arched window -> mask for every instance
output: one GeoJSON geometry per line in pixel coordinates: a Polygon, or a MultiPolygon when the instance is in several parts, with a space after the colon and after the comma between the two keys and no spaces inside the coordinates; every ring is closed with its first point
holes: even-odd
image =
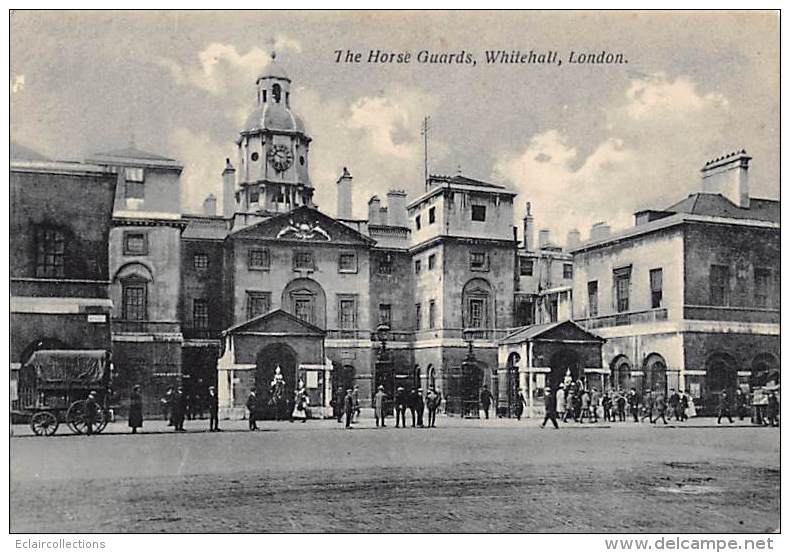
{"type": "Polygon", "coordinates": [[[464,328],[491,328],[493,321],[492,311],[493,305],[493,294],[490,284],[484,279],[476,278],[471,280],[464,286],[462,294],[462,323],[464,328]]]}
{"type": "Polygon", "coordinates": [[[303,320],[322,328],[326,328],[326,299],[322,287],[312,279],[304,278],[298,278],[291,281],[282,292],[282,308],[303,320]]]}
{"type": "Polygon", "coordinates": [[[274,100],[275,103],[280,103],[281,99],[281,87],[279,84],[275,83],[272,87],[272,96],[274,100]]]}
{"type": "Polygon", "coordinates": [[[656,392],[667,393],[667,366],[663,357],[656,353],[651,353],[645,360],[643,371],[644,377],[643,386],[645,390],[649,390],[656,392]]]}
{"type": "Polygon", "coordinates": [[[629,389],[631,366],[630,362],[627,356],[623,355],[618,355],[612,362],[610,366],[611,370],[611,387],[624,391],[629,389]]]}
{"type": "Polygon", "coordinates": [[[117,271],[113,281],[113,286],[121,288],[113,294],[115,303],[119,300],[121,311],[120,315],[122,320],[142,321],[148,319],[148,306],[149,286],[153,281],[153,276],[149,268],[141,263],[130,263],[123,266],[117,271]]]}
{"type": "Polygon", "coordinates": [[[428,385],[430,389],[431,388],[435,389],[436,383],[436,373],[435,369],[432,364],[429,364],[427,368],[428,385]]]}

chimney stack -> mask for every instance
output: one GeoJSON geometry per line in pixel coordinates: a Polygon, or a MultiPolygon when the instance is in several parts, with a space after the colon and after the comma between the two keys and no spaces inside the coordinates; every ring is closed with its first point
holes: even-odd
{"type": "Polygon", "coordinates": [[[352,219],[352,176],[346,167],[343,167],[343,172],[337,182],[337,219],[352,219]]]}
{"type": "Polygon", "coordinates": [[[380,220],[381,202],[378,196],[373,195],[375,196],[371,197],[368,203],[368,225],[379,225],[381,224],[380,220]]]}
{"type": "Polygon", "coordinates": [[[215,216],[217,208],[217,202],[216,198],[213,194],[209,194],[206,198],[203,203],[203,214],[209,216],[215,216]]]}
{"type": "Polygon", "coordinates": [[[715,159],[707,162],[701,170],[702,174],[702,191],[706,193],[721,194],[739,207],[748,209],[750,205],[748,174],[749,161],[753,158],[749,157],[744,149],[715,159]]]}
{"type": "Polygon", "coordinates": [[[601,240],[607,238],[610,234],[610,226],[604,222],[598,222],[593,225],[590,232],[590,240],[596,241],[597,240],[601,240]]]}
{"type": "Polygon", "coordinates": [[[387,193],[388,215],[388,224],[392,226],[404,227],[408,226],[407,221],[406,200],[407,196],[405,190],[397,190],[393,189],[387,193]]]}
{"type": "Polygon", "coordinates": [[[531,202],[526,202],[526,212],[523,221],[524,249],[527,251],[534,251],[534,219],[531,212],[531,202]]]}
{"type": "Polygon", "coordinates": [[[540,250],[548,246],[550,239],[550,229],[540,229],[539,233],[538,246],[540,250]]]}
{"type": "Polygon", "coordinates": [[[232,218],[236,211],[236,205],[235,190],[236,184],[235,173],[235,169],[231,163],[229,158],[226,158],[226,164],[222,173],[223,189],[223,203],[222,207],[223,211],[223,216],[226,218],[232,218]]]}
{"type": "Polygon", "coordinates": [[[581,242],[580,238],[580,234],[579,230],[574,228],[568,231],[567,238],[566,249],[571,250],[577,247],[581,242]]]}
{"type": "Polygon", "coordinates": [[[380,225],[387,225],[389,224],[388,217],[388,209],[385,205],[384,207],[380,207],[379,212],[378,220],[380,225]]]}

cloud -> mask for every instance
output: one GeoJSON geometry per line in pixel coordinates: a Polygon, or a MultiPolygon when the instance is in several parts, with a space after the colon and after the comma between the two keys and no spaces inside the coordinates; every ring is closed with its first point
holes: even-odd
{"type": "Polygon", "coordinates": [[[545,130],[531,137],[525,146],[499,155],[494,162],[494,178],[507,181],[521,193],[516,211],[517,221],[523,216],[525,201],[531,201],[537,226],[552,229],[555,241],[564,245],[567,231],[577,227],[585,238],[592,223],[607,220],[615,229],[633,225],[633,211],[649,207],[661,209],[700,189],[698,171],[704,160],[728,147],[730,118],[728,100],[720,94],[700,93],[689,77],[679,77],[673,80],[660,73],[631,81],[618,101],[604,110],[600,126],[605,135],[592,145],[585,143],[586,136],[570,136],[556,129],[545,130]]]}
{"type": "Polygon", "coordinates": [[[25,85],[25,75],[14,75],[11,86],[11,92],[16,93],[20,92],[24,89],[25,85]]]}
{"type": "MultiPolygon", "coordinates": [[[[254,82],[255,77],[272,61],[269,53],[255,46],[245,53],[240,53],[234,45],[219,43],[210,44],[197,54],[197,62],[185,65],[167,57],[160,57],[153,59],[156,64],[168,71],[177,84],[193,86],[214,95],[223,95],[240,84],[254,82]]],[[[284,35],[278,35],[272,43],[275,51],[292,50],[301,52],[301,43],[284,35]]]]}
{"type": "Polygon", "coordinates": [[[179,161],[183,162],[184,168],[181,176],[182,196],[182,211],[186,212],[197,213],[201,212],[204,199],[210,194],[214,194],[218,201],[218,212],[222,211],[221,173],[224,167],[224,160],[233,150],[233,143],[225,144],[216,142],[207,131],[200,132],[184,127],[178,127],[171,131],[168,137],[169,149],[179,161]]]}

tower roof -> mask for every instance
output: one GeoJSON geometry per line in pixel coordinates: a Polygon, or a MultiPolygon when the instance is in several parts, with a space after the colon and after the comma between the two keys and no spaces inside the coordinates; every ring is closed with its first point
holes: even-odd
{"type": "Polygon", "coordinates": [[[306,131],[302,119],[284,104],[274,104],[269,103],[257,106],[247,119],[242,132],[254,132],[262,130],[270,130],[292,132],[298,132],[306,135],[306,131]]]}
{"type": "Polygon", "coordinates": [[[290,82],[291,80],[284,68],[276,61],[276,52],[272,52],[270,61],[258,77],[257,80],[271,78],[285,80],[290,82]]]}

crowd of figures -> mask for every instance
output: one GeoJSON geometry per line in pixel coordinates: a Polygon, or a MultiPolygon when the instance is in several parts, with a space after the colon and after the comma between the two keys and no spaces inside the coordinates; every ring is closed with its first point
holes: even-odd
{"type": "MultiPolygon", "coordinates": [[[[652,424],[662,422],[666,424],[673,419],[677,422],[684,422],[697,415],[693,399],[683,390],[670,389],[668,393],[648,390],[641,396],[634,387],[628,393],[621,389],[605,391],[602,395],[595,387],[588,388],[580,381],[560,384],[556,392],[547,387],[544,391],[545,416],[541,428],[549,421],[558,429],[558,420],[564,423],[571,421],[581,424],[586,421],[596,424],[600,420],[607,422],[624,422],[631,419],[635,422],[643,422],[647,419],[652,424]]],[[[751,415],[746,395],[739,388],[732,399],[726,391],[720,393],[717,408],[717,424],[721,424],[723,418],[733,423],[733,414],[742,421],[751,415]]],[[[758,424],[763,425],[778,426],[779,406],[778,398],[774,392],[769,392],[766,407],[754,407],[753,420],[758,424]]],[[[516,413],[519,419],[527,402],[522,390],[519,390],[516,413]]]]}
{"type": "MultiPolygon", "coordinates": [[[[432,387],[424,394],[422,388],[413,388],[408,392],[402,387],[397,387],[392,400],[392,406],[396,421],[395,428],[407,428],[406,416],[407,410],[410,414],[411,428],[435,427],[436,421],[436,414],[440,407],[442,400],[441,393],[432,387]],[[427,410],[427,422],[424,420],[427,410]]],[[[352,428],[352,424],[358,422],[361,411],[359,401],[359,392],[357,386],[347,389],[341,401],[340,393],[336,395],[332,402],[333,412],[339,423],[345,421],[345,428],[352,428]]],[[[384,386],[379,386],[372,400],[372,404],[377,428],[386,428],[386,420],[389,415],[390,399],[384,390],[384,386]]]]}

